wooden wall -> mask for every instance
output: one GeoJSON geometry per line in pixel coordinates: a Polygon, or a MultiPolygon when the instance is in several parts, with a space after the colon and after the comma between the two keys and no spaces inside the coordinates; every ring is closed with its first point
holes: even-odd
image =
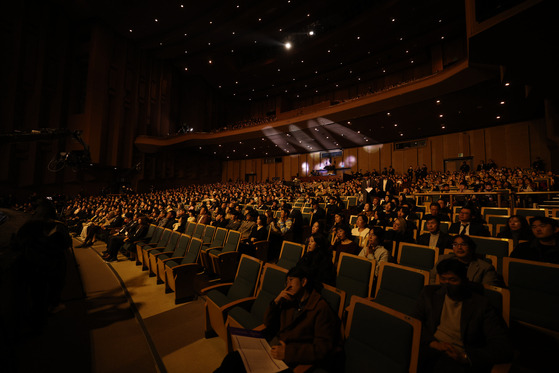
{"type": "MultiPolygon", "coordinates": [[[[551,154],[546,143],[547,139],[543,120],[538,120],[449,134],[427,138],[426,147],[394,150],[394,143],[381,144],[343,150],[343,162],[346,167],[350,167],[352,172],[363,171],[381,170],[391,165],[399,173],[403,173],[411,166],[415,168],[424,164],[431,170],[444,170],[444,159],[458,158],[460,153],[465,157],[473,157],[474,167],[482,160],[486,161],[492,159],[500,166],[528,168],[539,155],[549,166],[551,154]]],[[[246,160],[235,160],[224,162],[223,167],[222,180],[244,180],[248,163],[251,172],[256,173],[256,181],[263,181],[277,177],[281,179],[290,180],[297,175],[304,177],[321,162],[320,152],[283,156],[280,163],[265,163],[262,158],[246,160]]]]}

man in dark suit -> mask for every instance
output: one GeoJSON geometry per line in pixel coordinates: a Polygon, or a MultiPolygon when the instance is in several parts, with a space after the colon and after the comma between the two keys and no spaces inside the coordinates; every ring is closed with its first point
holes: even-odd
{"type": "Polygon", "coordinates": [[[465,207],[460,210],[459,215],[459,222],[452,223],[449,228],[448,233],[453,234],[470,235],[477,236],[485,236],[489,238],[490,234],[486,226],[479,222],[474,219],[474,214],[475,212],[472,207],[465,207]]]}
{"type": "Polygon", "coordinates": [[[382,178],[379,182],[378,186],[379,192],[380,197],[384,197],[387,193],[394,194],[394,182],[385,175],[384,174],[382,178]]]}
{"type": "Polygon", "coordinates": [[[374,181],[370,176],[365,176],[361,183],[363,199],[363,204],[370,202],[371,202],[371,198],[374,193],[375,182],[374,181]]]}
{"type": "Polygon", "coordinates": [[[497,314],[487,298],[477,292],[473,284],[468,281],[466,267],[457,260],[448,259],[440,262],[437,266],[440,285],[426,286],[422,292],[415,311],[412,316],[422,322],[422,327],[420,351],[420,371],[433,372],[490,372],[492,365],[511,362],[513,355],[513,350],[506,325],[501,315],[497,314]]]}
{"type": "Polygon", "coordinates": [[[418,237],[417,242],[418,244],[433,247],[437,247],[439,250],[439,255],[443,255],[446,248],[451,248],[451,239],[449,235],[440,231],[440,221],[437,216],[431,216],[427,221],[426,225],[428,232],[423,234],[418,237]]]}

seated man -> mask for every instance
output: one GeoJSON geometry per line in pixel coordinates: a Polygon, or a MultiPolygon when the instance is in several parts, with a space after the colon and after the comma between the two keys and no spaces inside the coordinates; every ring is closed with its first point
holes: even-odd
{"type": "Polygon", "coordinates": [[[530,220],[532,230],[534,237],[532,241],[519,244],[511,253],[511,257],[515,258],[559,264],[559,224],[557,220],[547,217],[535,217],[530,220]]]}
{"type": "MultiPolygon", "coordinates": [[[[274,359],[283,360],[291,369],[299,365],[311,365],[333,372],[337,371],[335,358],[333,353],[340,340],[340,326],[338,317],[332,310],[329,305],[313,287],[313,282],[308,274],[308,270],[302,266],[296,266],[287,273],[286,287],[270,304],[265,314],[264,321],[266,328],[266,333],[271,339],[270,345],[272,345],[271,354],[274,359]]],[[[214,372],[245,372],[240,356],[236,351],[226,356],[221,366],[214,372]]]]}
{"type": "Polygon", "coordinates": [[[418,237],[417,242],[418,244],[433,247],[437,247],[439,250],[439,255],[443,255],[445,249],[451,247],[451,241],[450,236],[446,233],[440,231],[440,219],[436,216],[432,216],[428,218],[426,225],[428,232],[423,234],[418,237]]]}
{"type": "Polygon", "coordinates": [[[420,372],[489,372],[494,364],[511,362],[513,355],[513,350],[509,337],[507,327],[502,317],[498,315],[489,303],[488,299],[474,291],[474,285],[469,282],[467,278],[466,268],[458,260],[448,259],[437,264],[437,271],[441,285],[431,285],[424,288],[417,305],[416,310],[412,316],[422,322],[422,330],[420,352],[420,372]]]}
{"type": "Polygon", "coordinates": [[[430,205],[430,213],[425,215],[423,218],[424,220],[428,220],[432,217],[436,217],[441,221],[451,221],[450,216],[449,218],[448,214],[444,214],[440,212],[440,205],[436,202],[432,202],[430,205]]]}
{"type": "Polygon", "coordinates": [[[486,226],[479,222],[474,220],[474,211],[472,207],[465,207],[460,210],[459,215],[459,222],[452,223],[448,231],[449,234],[469,235],[480,236],[485,236],[489,238],[490,234],[486,226]]]}

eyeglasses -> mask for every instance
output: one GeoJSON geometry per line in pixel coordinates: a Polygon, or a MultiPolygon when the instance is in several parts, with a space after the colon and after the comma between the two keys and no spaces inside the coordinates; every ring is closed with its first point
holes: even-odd
{"type": "Polygon", "coordinates": [[[454,243],[453,242],[452,247],[456,248],[459,247],[468,247],[468,244],[464,242],[460,243],[454,243]]]}

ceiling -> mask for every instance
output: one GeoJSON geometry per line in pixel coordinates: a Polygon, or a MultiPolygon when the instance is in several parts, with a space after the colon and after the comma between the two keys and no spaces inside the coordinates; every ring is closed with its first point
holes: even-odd
{"type": "MultiPolygon", "coordinates": [[[[256,103],[278,97],[291,101],[303,101],[314,95],[324,95],[330,91],[333,98],[337,90],[360,86],[407,71],[417,65],[430,64],[431,47],[458,40],[466,41],[465,8],[463,1],[428,0],[424,1],[371,0],[340,1],[328,0],[236,1],[208,0],[200,2],[173,0],[147,1],[82,0],[65,2],[77,21],[100,20],[145,51],[176,66],[185,76],[204,79],[209,85],[231,100],[256,103]],[[284,48],[287,41],[293,45],[291,49],[284,48]]],[[[451,89],[428,90],[413,99],[393,100],[394,105],[363,105],[361,109],[341,110],[339,114],[248,131],[238,131],[211,137],[186,135],[172,146],[151,147],[140,143],[140,149],[146,151],[178,147],[226,159],[234,159],[283,155],[353,147],[379,143],[417,139],[429,136],[522,121],[543,116],[543,105],[540,98],[527,94],[523,81],[501,75],[497,67],[511,61],[521,61],[522,48],[505,43],[500,48],[507,48],[507,53],[500,53],[498,43],[489,45],[483,38],[476,38],[477,69],[486,73],[483,79],[469,82],[467,76],[455,82],[451,89]],[[484,50],[491,50],[491,61],[484,61],[484,50]],[[507,55],[507,61],[498,60],[502,55],[507,55]],[[514,83],[505,87],[506,80],[514,83]]],[[[533,36],[539,34],[538,20],[531,16],[533,36]]],[[[518,29],[518,24],[512,23],[506,32],[518,29]]],[[[493,37],[498,40],[503,40],[502,30],[493,37]]],[[[530,35],[524,43],[530,45],[530,35]]]]}

